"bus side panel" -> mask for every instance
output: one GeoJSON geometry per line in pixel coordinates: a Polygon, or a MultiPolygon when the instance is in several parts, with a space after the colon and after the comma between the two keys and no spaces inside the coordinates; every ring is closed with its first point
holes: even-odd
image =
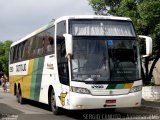
{"type": "Polygon", "coordinates": [[[14,94],[14,88],[15,90],[14,85],[16,85],[18,89],[18,84],[21,84],[22,78],[22,76],[13,75],[9,77],[10,85],[10,93],[13,94],[14,94]]]}
{"type": "Polygon", "coordinates": [[[9,76],[9,81],[10,87],[9,85],[10,91],[11,92],[9,93],[14,94],[14,80],[13,76],[9,76]]]}
{"type": "Polygon", "coordinates": [[[39,98],[39,102],[45,103],[48,104],[48,98],[49,86],[52,86],[56,93],[57,95],[57,91],[61,91],[58,89],[61,89],[61,84],[59,82],[58,77],[55,76],[58,76],[58,73],[56,60],[55,55],[49,55],[45,57],[44,65],[43,69],[43,73],[41,74],[43,74],[41,84],[40,94],[39,98]]]}
{"type": "Polygon", "coordinates": [[[32,76],[30,88],[30,99],[34,100],[39,101],[40,90],[41,88],[42,74],[44,63],[44,57],[39,57],[41,58],[37,58],[34,60],[33,67],[32,76]]]}
{"type": "Polygon", "coordinates": [[[27,76],[23,76],[23,86],[22,84],[23,88],[22,89],[24,99],[25,98],[30,99],[30,91],[31,85],[32,75],[33,67],[34,59],[30,60],[29,61],[28,72],[27,76]]]}
{"type": "Polygon", "coordinates": [[[32,76],[32,72],[34,60],[33,59],[31,60],[25,61],[12,64],[11,66],[10,64],[10,69],[11,67],[12,71],[10,71],[10,91],[13,95],[15,89],[14,86],[15,84],[18,90],[18,85],[21,85],[19,86],[21,89],[22,93],[22,97],[25,98],[29,99],[30,97],[30,89],[32,76]]]}
{"type": "Polygon", "coordinates": [[[26,61],[24,61],[22,62],[14,63],[9,66],[9,72],[10,70],[9,74],[10,78],[9,76],[10,88],[11,91],[9,92],[14,93],[15,91],[15,89],[18,89],[18,84],[19,85],[20,85],[19,87],[21,87],[22,92],[25,86],[23,84],[24,79],[23,81],[24,76],[27,76],[28,68],[28,63],[30,62],[26,61]],[[16,84],[16,88],[15,87],[16,84]]]}

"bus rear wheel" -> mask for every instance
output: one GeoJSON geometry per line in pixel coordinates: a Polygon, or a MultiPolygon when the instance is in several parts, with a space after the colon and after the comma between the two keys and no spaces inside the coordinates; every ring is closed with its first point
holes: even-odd
{"type": "Polygon", "coordinates": [[[24,98],[23,100],[22,95],[21,88],[18,88],[16,96],[17,98],[17,102],[21,104],[25,103],[24,102],[24,98]]]}
{"type": "Polygon", "coordinates": [[[51,111],[52,111],[54,115],[59,115],[61,110],[56,104],[56,99],[54,90],[52,90],[51,93],[50,99],[50,103],[51,111]]]}

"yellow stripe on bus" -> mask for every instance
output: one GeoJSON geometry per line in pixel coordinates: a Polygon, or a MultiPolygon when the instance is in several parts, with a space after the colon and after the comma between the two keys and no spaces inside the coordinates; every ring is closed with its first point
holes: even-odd
{"type": "Polygon", "coordinates": [[[124,85],[124,89],[130,89],[132,87],[133,83],[127,83],[124,85]]]}
{"type": "Polygon", "coordinates": [[[23,78],[23,86],[24,84],[23,89],[23,96],[24,98],[28,98],[29,100],[30,96],[30,90],[31,86],[32,74],[33,67],[34,59],[33,59],[29,61],[28,73],[26,77],[25,75],[23,78]]]}

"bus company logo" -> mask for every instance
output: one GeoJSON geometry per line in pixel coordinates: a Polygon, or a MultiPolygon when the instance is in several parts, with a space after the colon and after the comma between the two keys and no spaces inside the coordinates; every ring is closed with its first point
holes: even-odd
{"type": "Polygon", "coordinates": [[[47,64],[47,69],[54,69],[53,64],[47,64]]]}
{"type": "Polygon", "coordinates": [[[58,96],[63,107],[65,104],[65,99],[67,95],[67,92],[65,93],[62,92],[60,95],[61,96],[58,96]]]}
{"type": "Polygon", "coordinates": [[[96,89],[101,89],[105,87],[102,85],[94,85],[90,87],[94,88],[92,89],[98,88],[96,89]]]}

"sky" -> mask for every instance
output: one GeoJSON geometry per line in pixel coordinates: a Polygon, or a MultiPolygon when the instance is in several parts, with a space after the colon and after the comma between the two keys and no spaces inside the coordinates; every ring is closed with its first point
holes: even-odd
{"type": "Polygon", "coordinates": [[[53,19],[60,18],[58,17],[69,15],[87,15],[94,14],[93,10],[89,4],[88,0],[0,0],[0,41],[10,40],[15,41],[16,41],[24,37],[35,30],[41,27],[49,22],[53,19]]]}

